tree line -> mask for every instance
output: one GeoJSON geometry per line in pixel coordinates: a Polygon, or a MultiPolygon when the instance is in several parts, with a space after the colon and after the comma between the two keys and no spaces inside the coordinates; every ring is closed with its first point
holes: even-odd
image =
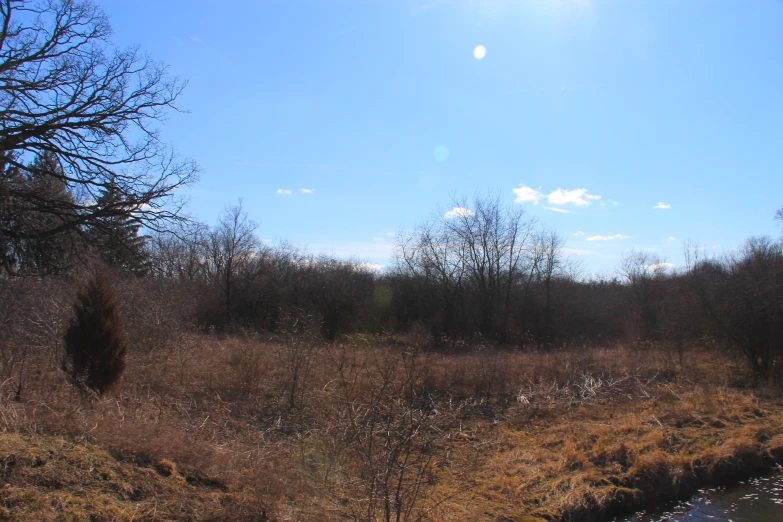
{"type": "MultiPolygon", "coordinates": [[[[192,327],[225,332],[244,330],[284,333],[296,316],[316,321],[322,338],[331,341],[342,335],[360,333],[392,335],[413,333],[426,336],[432,346],[450,349],[490,342],[517,348],[553,349],[570,345],[591,346],[619,342],[666,347],[681,356],[688,347],[726,347],[744,356],[757,375],[767,375],[779,365],[783,350],[783,243],[767,238],[751,238],[738,250],[710,258],[698,245],[684,244],[685,266],[675,270],[650,251],[626,252],[614,277],[583,278],[579,265],[567,253],[563,237],[542,227],[517,207],[505,206],[498,194],[455,201],[454,211],[439,215],[397,235],[391,265],[379,273],[363,263],[310,254],[287,243],[270,246],[261,242],[241,203],[228,207],[213,226],[190,220],[171,230],[142,234],[131,214],[82,230],[75,239],[68,231],[44,241],[14,243],[14,258],[7,260],[6,277],[68,272],[93,259],[134,279],[178,286],[193,306],[192,327]]],[[[113,193],[108,189],[95,205],[113,205],[113,193]]],[[[33,227],[37,221],[33,216],[25,226],[33,227]]]]}

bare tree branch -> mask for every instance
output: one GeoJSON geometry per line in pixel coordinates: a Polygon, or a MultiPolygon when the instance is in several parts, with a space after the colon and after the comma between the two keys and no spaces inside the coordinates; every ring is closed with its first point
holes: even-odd
{"type": "Polygon", "coordinates": [[[180,159],[161,139],[156,124],[164,121],[169,110],[179,110],[175,103],[185,85],[179,78],[170,76],[165,65],[154,61],[136,48],[118,50],[110,44],[111,26],[104,12],[88,0],[0,0],[0,206],[22,201],[39,212],[57,216],[56,226],[39,230],[19,231],[13,227],[14,215],[0,220],[0,234],[15,239],[48,237],[92,224],[108,215],[132,216],[136,222],[156,231],[181,218],[181,205],[173,200],[176,189],[196,181],[198,169],[194,162],[180,159]],[[8,169],[30,174],[31,159],[48,153],[56,157],[61,166],[50,174],[62,181],[75,196],[72,200],[52,202],[23,184],[15,183],[5,174],[8,169]],[[110,185],[115,186],[121,197],[115,208],[99,208],[95,203],[98,193],[110,185]]]}

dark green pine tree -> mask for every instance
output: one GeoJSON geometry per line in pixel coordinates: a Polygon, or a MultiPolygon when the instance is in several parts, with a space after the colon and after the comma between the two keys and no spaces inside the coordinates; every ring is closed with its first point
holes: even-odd
{"type": "Polygon", "coordinates": [[[80,244],[79,229],[64,226],[67,220],[77,219],[74,200],[57,157],[50,153],[45,153],[39,156],[24,170],[14,166],[3,165],[0,179],[0,250],[4,257],[4,267],[9,273],[22,274],[39,274],[54,273],[68,269],[77,261],[80,244]]]}
{"type": "Polygon", "coordinates": [[[36,158],[31,166],[31,171],[28,177],[28,185],[30,190],[43,197],[49,203],[41,204],[27,215],[31,228],[40,233],[27,241],[25,261],[28,266],[28,271],[40,273],[52,273],[68,269],[78,261],[78,250],[80,243],[78,229],[68,229],[49,235],[42,234],[60,229],[67,218],[72,218],[74,213],[74,199],[65,181],[65,175],[57,157],[48,152],[36,158]]]}
{"type": "Polygon", "coordinates": [[[114,184],[104,189],[96,203],[99,209],[100,216],[91,227],[88,234],[91,244],[102,261],[111,268],[118,268],[139,275],[143,275],[149,270],[149,259],[145,246],[146,237],[138,235],[141,225],[138,219],[134,218],[133,206],[128,204],[114,184]]]}

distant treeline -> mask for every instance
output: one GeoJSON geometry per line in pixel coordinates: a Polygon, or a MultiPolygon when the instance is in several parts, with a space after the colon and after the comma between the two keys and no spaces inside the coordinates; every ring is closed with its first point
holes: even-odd
{"type": "MultiPolygon", "coordinates": [[[[298,317],[314,322],[325,340],[353,333],[391,334],[410,333],[428,337],[430,346],[452,349],[484,341],[520,348],[551,349],[566,345],[595,345],[618,342],[653,343],[679,353],[694,345],[730,348],[744,355],[756,373],[768,374],[783,356],[783,243],[766,238],[750,238],[741,249],[716,257],[707,257],[697,245],[683,245],[686,265],[676,270],[645,250],[626,253],[614,278],[585,278],[558,233],[543,229],[517,207],[504,207],[498,195],[457,202],[454,210],[397,235],[392,264],[379,273],[366,264],[309,254],[288,244],[265,246],[256,236],[256,227],[240,205],[229,207],[214,226],[188,221],[175,228],[140,236],[132,211],[98,220],[98,224],[49,236],[43,241],[7,241],[3,245],[5,277],[67,273],[97,259],[117,272],[130,274],[149,292],[160,286],[170,306],[187,311],[192,328],[228,332],[239,330],[282,332],[298,317]]],[[[96,203],[110,205],[115,199],[109,186],[96,203]]],[[[22,225],[33,228],[40,219],[28,211],[22,225]]]]}

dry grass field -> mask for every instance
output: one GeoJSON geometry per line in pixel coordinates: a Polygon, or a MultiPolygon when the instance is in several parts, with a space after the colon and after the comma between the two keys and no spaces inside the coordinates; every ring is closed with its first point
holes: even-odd
{"type": "Polygon", "coordinates": [[[121,387],[103,398],[85,396],[70,385],[52,356],[28,361],[26,391],[17,401],[8,385],[0,403],[1,515],[16,520],[414,520],[465,521],[599,520],[663,499],[686,496],[699,485],[730,481],[768,468],[783,457],[783,401],[772,386],[743,388],[749,381],[738,361],[694,350],[686,353],[681,366],[675,354],[653,348],[577,348],[546,353],[513,351],[491,346],[452,346],[440,351],[421,349],[415,339],[349,337],[337,344],[320,344],[301,339],[188,335],[149,353],[129,353],[121,387]]]}

